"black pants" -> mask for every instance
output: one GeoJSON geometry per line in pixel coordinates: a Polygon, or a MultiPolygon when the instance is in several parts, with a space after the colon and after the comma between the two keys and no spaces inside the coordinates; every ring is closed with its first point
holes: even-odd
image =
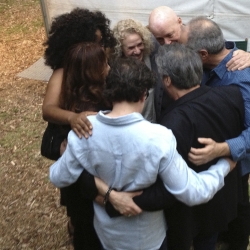
{"type": "Polygon", "coordinates": [[[159,250],[167,250],[167,238],[166,236],[159,250]]]}
{"type": "MultiPolygon", "coordinates": [[[[159,250],[167,250],[167,238],[166,236],[159,250]]],[[[100,249],[104,250],[106,249],[102,248],[100,249]]]]}
{"type": "Polygon", "coordinates": [[[67,207],[67,214],[71,219],[71,221],[74,227],[74,231],[73,240],[74,250],[101,250],[101,245],[94,228],[93,222],[94,214],[93,200],[87,199],[82,194],[79,187],[79,182],[76,182],[68,187],[61,189],[61,204],[67,207]]]}
{"type": "Polygon", "coordinates": [[[248,174],[242,177],[242,191],[243,189],[242,197],[243,195],[242,200],[238,205],[238,217],[228,224],[228,231],[221,234],[220,239],[221,239],[229,244],[229,250],[246,250],[248,246],[249,242],[250,228],[250,207],[248,189],[248,184],[249,174],[248,174]]]}
{"type": "Polygon", "coordinates": [[[93,222],[94,212],[93,205],[93,201],[87,200],[85,200],[85,202],[84,206],[81,206],[82,212],[81,210],[80,214],[74,214],[76,213],[71,214],[71,219],[73,223],[74,227],[74,236],[73,240],[74,250],[100,250],[101,248],[101,244],[97,235],[94,228],[93,222]]]}

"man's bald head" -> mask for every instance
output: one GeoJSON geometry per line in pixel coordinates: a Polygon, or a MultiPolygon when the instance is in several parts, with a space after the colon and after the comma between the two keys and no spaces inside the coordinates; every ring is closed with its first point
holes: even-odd
{"type": "Polygon", "coordinates": [[[181,39],[182,33],[182,22],[181,18],[177,16],[175,12],[170,8],[166,6],[162,6],[155,8],[151,13],[149,17],[149,24],[148,26],[150,30],[160,44],[169,44],[173,42],[182,42],[182,37],[181,39]]]}
{"type": "Polygon", "coordinates": [[[172,21],[174,20],[178,20],[178,17],[174,11],[170,8],[166,6],[162,6],[155,8],[151,13],[149,19],[149,28],[153,30],[154,30],[156,26],[162,26],[162,25],[172,21]]]}

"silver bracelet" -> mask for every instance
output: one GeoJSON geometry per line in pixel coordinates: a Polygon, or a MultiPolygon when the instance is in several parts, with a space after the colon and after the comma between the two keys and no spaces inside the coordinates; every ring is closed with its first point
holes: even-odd
{"type": "Polygon", "coordinates": [[[112,187],[109,187],[105,194],[103,202],[103,203],[105,206],[108,200],[109,200],[109,196],[111,192],[113,189],[112,187]]]}

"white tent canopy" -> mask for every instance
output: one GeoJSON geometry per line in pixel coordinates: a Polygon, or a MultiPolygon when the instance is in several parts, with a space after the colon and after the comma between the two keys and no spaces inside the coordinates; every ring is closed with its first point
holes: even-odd
{"type": "MultiPolygon", "coordinates": [[[[225,39],[233,41],[242,41],[250,37],[250,0],[185,0],[143,0],[109,0],[105,1],[101,0],[40,0],[47,34],[53,19],[53,18],[63,13],[69,12],[76,7],[80,7],[87,8],[91,10],[101,10],[111,21],[111,28],[119,20],[127,18],[132,18],[141,21],[144,25],[148,25],[148,19],[149,15],[154,8],[164,5],[171,7],[182,19],[184,23],[191,19],[193,17],[200,15],[204,15],[210,18],[219,24],[223,31],[225,39]]],[[[53,71],[49,67],[45,66],[43,58],[40,58],[34,65],[17,75],[21,77],[47,81],[53,71]]],[[[248,51],[250,51],[250,45],[248,42],[248,51]]]]}
{"type": "MultiPolygon", "coordinates": [[[[174,10],[182,19],[184,23],[185,23],[193,17],[201,15],[206,16],[219,24],[223,31],[225,39],[232,41],[243,41],[246,37],[250,41],[250,4],[250,0],[186,0],[187,1],[179,0],[131,0],[109,0],[105,1],[101,0],[40,0],[45,25],[47,33],[48,34],[53,18],[63,13],[68,12],[77,7],[86,8],[92,10],[101,10],[111,21],[111,29],[120,19],[131,18],[141,21],[144,25],[148,25],[148,19],[149,15],[154,8],[164,5],[168,6],[174,10]]],[[[17,75],[22,77],[44,81],[48,81],[52,71],[49,67],[44,65],[44,59],[40,58],[39,60],[27,69],[17,75]]],[[[248,51],[250,51],[250,43],[248,41],[248,51]]]]}
{"type": "Polygon", "coordinates": [[[193,17],[199,15],[204,15],[210,18],[219,24],[223,31],[224,35],[227,40],[243,40],[246,38],[250,37],[250,0],[198,0],[185,0],[187,1],[179,0],[172,1],[168,0],[156,0],[152,1],[148,0],[141,1],[135,0],[110,0],[106,1],[100,0],[40,0],[42,8],[47,31],[49,30],[53,17],[54,17],[66,12],[70,12],[74,7],[83,7],[92,10],[99,10],[105,13],[107,17],[111,20],[111,27],[119,20],[127,18],[133,18],[138,20],[147,25],[150,12],[156,7],[164,5],[171,7],[182,19],[184,23],[193,17]]]}

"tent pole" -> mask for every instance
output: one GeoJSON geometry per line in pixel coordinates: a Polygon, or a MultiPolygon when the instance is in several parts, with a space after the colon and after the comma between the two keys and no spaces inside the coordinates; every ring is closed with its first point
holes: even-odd
{"type": "Polygon", "coordinates": [[[48,37],[49,31],[49,26],[47,12],[46,7],[45,0],[40,0],[40,3],[43,16],[44,23],[47,37],[48,37]]]}

